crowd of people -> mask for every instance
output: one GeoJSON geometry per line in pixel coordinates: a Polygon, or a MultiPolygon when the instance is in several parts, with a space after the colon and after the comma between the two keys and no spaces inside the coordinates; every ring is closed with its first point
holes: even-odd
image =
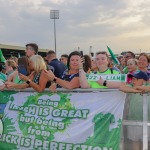
{"type": "Polygon", "coordinates": [[[149,67],[150,60],[149,56],[145,53],[141,53],[137,58],[134,53],[130,51],[126,52],[125,54],[118,57],[120,64],[114,65],[113,62],[109,56],[106,51],[100,51],[95,54],[95,58],[90,55],[83,55],[78,51],[72,51],[69,55],[65,54],[61,55],[61,59],[57,59],[54,51],[52,50],[48,51],[46,57],[41,57],[38,53],[38,45],[34,43],[30,43],[26,45],[25,56],[19,58],[13,57],[9,58],[5,63],[0,62],[0,90],[2,91],[6,89],[18,89],[33,88],[35,91],[40,92],[44,91],[45,88],[49,88],[50,92],[56,92],[58,88],[64,88],[68,89],[83,88],[116,88],[122,90],[120,91],[129,92],[141,93],[145,92],[150,91],[149,80],[150,76],[149,67]],[[88,81],[88,75],[95,74],[99,75],[106,74],[104,75],[113,74],[127,74],[127,82],[105,80],[101,78],[95,81],[88,81]]]}

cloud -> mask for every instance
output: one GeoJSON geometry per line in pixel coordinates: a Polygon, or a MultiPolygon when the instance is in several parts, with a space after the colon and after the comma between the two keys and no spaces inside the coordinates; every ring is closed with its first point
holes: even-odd
{"type": "Polygon", "coordinates": [[[88,54],[89,46],[92,45],[94,51],[101,50],[106,50],[106,46],[109,45],[115,52],[119,53],[123,50],[142,49],[147,50],[149,46],[149,41],[147,40],[150,35],[149,23],[150,25],[149,17],[150,11],[149,9],[150,3],[148,0],[142,1],[144,0],[131,1],[133,0],[100,0],[72,0],[68,1],[64,0],[28,0],[24,1],[16,0],[0,0],[1,3],[0,8],[0,21],[1,43],[4,44],[10,44],[23,46],[29,42],[34,42],[38,43],[39,47],[44,48],[54,49],[54,20],[50,19],[50,10],[56,9],[60,11],[60,18],[56,22],[56,26],[57,48],[59,54],[70,52],[78,47],[86,51],[84,52],[88,54]]]}

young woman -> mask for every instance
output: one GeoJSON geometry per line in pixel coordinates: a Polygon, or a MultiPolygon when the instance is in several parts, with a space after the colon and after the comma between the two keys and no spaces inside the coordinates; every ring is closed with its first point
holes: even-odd
{"type": "MultiPolygon", "coordinates": [[[[93,73],[96,74],[119,74],[119,72],[116,72],[118,71],[111,69],[113,68],[109,68],[109,58],[107,53],[105,52],[99,52],[96,54],[95,63],[96,61],[96,65],[98,69],[99,70],[93,73]]],[[[86,74],[83,69],[83,59],[81,58],[79,62],[79,66],[80,66],[79,68],[80,72],[79,70],[80,77],[79,75],[80,83],[81,88],[107,88],[104,82],[102,85],[98,82],[100,81],[88,81],[86,77],[86,74]]],[[[91,72],[90,74],[92,74],[91,72]]]]}

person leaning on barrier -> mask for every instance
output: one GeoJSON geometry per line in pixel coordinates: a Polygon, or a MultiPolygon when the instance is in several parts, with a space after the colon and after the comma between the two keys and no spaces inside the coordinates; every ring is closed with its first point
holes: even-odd
{"type": "Polygon", "coordinates": [[[25,81],[25,83],[18,84],[14,84],[14,85],[10,87],[13,88],[20,89],[24,89],[30,87],[31,87],[38,92],[42,92],[45,88],[48,80],[45,77],[43,72],[44,72],[45,69],[46,71],[46,66],[44,61],[42,57],[38,55],[34,55],[30,58],[29,62],[30,70],[31,70],[31,74],[28,76],[22,75],[24,74],[19,73],[19,76],[21,80],[25,81]]]}
{"type": "MultiPolygon", "coordinates": [[[[46,79],[45,77],[44,70],[48,69],[47,68],[45,63],[43,59],[40,55],[33,55],[30,59],[30,70],[32,71],[30,75],[28,76],[26,76],[22,74],[19,75],[20,79],[24,80],[26,83],[27,87],[31,87],[38,92],[40,92],[44,91],[45,88],[48,81],[47,77],[46,79]]],[[[51,72],[50,70],[47,72],[51,72]]]]}
{"type": "Polygon", "coordinates": [[[133,77],[132,78],[131,84],[126,85],[122,85],[120,88],[120,90],[124,92],[135,93],[139,93],[143,92],[142,89],[143,88],[138,88],[142,86],[146,86],[148,85],[147,80],[148,82],[149,78],[147,74],[148,73],[146,73],[142,71],[139,70],[137,71],[132,74],[128,74],[129,77],[133,77]]]}
{"type": "Polygon", "coordinates": [[[64,72],[61,78],[56,77],[52,72],[49,72],[45,70],[45,77],[47,77],[47,79],[53,82],[53,83],[50,88],[51,91],[55,92],[56,90],[56,84],[58,84],[60,88],[61,87],[68,89],[72,89],[81,87],[80,86],[79,81],[79,71],[78,62],[80,58],[80,53],[77,51],[73,51],[75,52],[70,53],[70,55],[69,55],[67,63],[68,69],[64,71],[64,72]]]}
{"type": "MultiPolygon", "coordinates": [[[[18,69],[17,69],[7,78],[9,79],[5,82],[6,88],[10,89],[17,88],[17,87],[20,88],[26,87],[27,86],[23,84],[23,85],[21,84],[25,82],[24,81],[20,79],[18,69]]],[[[23,68],[26,72],[27,77],[30,73],[29,60],[30,59],[26,56],[22,56],[24,57],[20,57],[18,60],[18,66],[22,68],[23,66],[23,68]]]]}
{"type": "MultiPolygon", "coordinates": [[[[105,52],[98,52],[96,55],[95,61],[98,68],[98,71],[89,73],[92,74],[98,74],[96,75],[105,74],[119,74],[119,72],[116,72],[118,71],[111,69],[113,68],[109,68],[109,58],[107,53],[105,52]]],[[[102,84],[99,83],[99,79],[98,81],[88,81],[87,76],[83,69],[83,63],[84,61],[82,57],[79,61],[79,79],[81,88],[107,88],[106,83],[105,84],[106,80],[104,80],[102,84]]]]}

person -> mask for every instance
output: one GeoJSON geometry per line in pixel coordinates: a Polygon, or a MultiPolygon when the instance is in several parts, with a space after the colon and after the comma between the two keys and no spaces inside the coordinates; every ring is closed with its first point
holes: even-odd
{"type": "Polygon", "coordinates": [[[6,74],[8,78],[10,75],[11,74],[16,70],[17,66],[16,62],[13,60],[7,60],[5,64],[6,68],[6,74]]]}
{"type": "Polygon", "coordinates": [[[93,72],[97,72],[98,70],[98,68],[96,64],[95,58],[93,58],[95,57],[91,58],[91,71],[93,72]]]}
{"type": "MultiPolygon", "coordinates": [[[[127,61],[132,58],[135,58],[135,54],[133,52],[129,51],[127,53],[126,51],[125,58],[125,62],[127,65],[127,61]]],[[[127,74],[128,72],[127,66],[123,69],[123,73],[127,74]]]]}
{"type": "Polygon", "coordinates": [[[61,55],[60,61],[67,66],[68,55],[66,54],[62,54],[64,55],[61,55]]]}
{"type": "Polygon", "coordinates": [[[62,77],[60,78],[56,77],[54,73],[46,71],[45,72],[45,77],[49,78],[47,79],[49,80],[56,83],[56,84],[54,84],[52,89],[50,86],[50,88],[51,90],[56,91],[56,85],[57,84],[61,87],[68,89],[72,89],[81,87],[80,86],[79,81],[79,69],[78,62],[80,58],[81,54],[77,51],[73,51],[75,52],[70,53],[70,55],[69,55],[67,63],[68,69],[66,69],[63,73],[62,77]],[[54,87],[55,86],[55,89],[54,87]]]}
{"type": "Polygon", "coordinates": [[[56,58],[56,55],[54,51],[53,50],[49,50],[51,51],[48,51],[46,58],[48,63],[49,69],[51,69],[51,70],[54,74],[56,77],[61,78],[61,77],[63,73],[66,69],[67,67],[60,61],[56,58]]]}
{"type": "Polygon", "coordinates": [[[31,57],[34,55],[37,55],[38,53],[38,45],[35,43],[28,43],[27,45],[26,43],[26,48],[25,52],[26,56],[30,58],[31,57]]]}
{"type": "Polygon", "coordinates": [[[20,74],[20,79],[24,80],[28,85],[38,92],[40,92],[44,91],[45,88],[48,81],[46,77],[45,79],[44,72],[44,70],[48,69],[46,67],[46,65],[43,59],[40,55],[33,55],[30,59],[30,68],[32,72],[31,73],[29,76],[26,76],[22,74],[20,74]]]}
{"type": "Polygon", "coordinates": [[[139,56],[138,61],[138,69],[142,71],[147,72],[148,75],[150,75],[150,72],[148,70],[148,68],[147,68],[150,62],[149,56],[145,53],[141,53],[139,56]]]}
{"type": "Polygon", "coordinates": [[[91,69],[91,65],[92,67],[91,63],[91,59],[89,55],[84,55],[83,58],[84,58],[83,69],[86,73],[90,73],[91,69]]]}
{"type": "MultiPolygon", "coordinates": [[[[127,64],[128,74],[133,74],[138,68],[137,63],[138,63],[137,59],[129,59],[127,62],[127,64]]],[[[128,75],[127,77],[127,83],[130,84],[132,79],[132,77],[131,79],[128,75]]]]}
{"type": "Polygon", "coordinates": [[[6,83],[7,77],[2,71],[3,69],[3,65],[4,65],[1,61],[0,63],[0,91],[3,91],[5,87],[5,83],[4,85],[5,81],[6,83]]]}
{"type": "MultiPolygon", "coordinates": [[[[19,76],[21,80],[25,81],[25,83],[19,84],[15,84],[8,86],[10,85],[6,83],[6,87],[10,88],[23,89],[30,87],[31,87],[38,92],[40,92],[44,91],[45,88],[48,80],[46,79],[48,78],[45,78],[44,70],[47,70],[46,65],[43,59],[40,55],[34,55],[30,58],[29,62],[30,70],[31,70],[31,74],[28,76],[22,75],[24,74],[19,73],[19,76]]],[[[50,70],[49,71],[50,73],[50,70]]]]}
{"type": "Polygon", "coordinates": [[[123,69],[126,67],[126,63],[125,59],[123,55],[122,55],[118,57],[118,59],[120,63],[118,66],[117,64],[117,66],[121,73],[123,73],[123,69]]]}
{"type": "MultiPolygon", "coordinates": [[[[93,73],[95,74],[99,74],[97,75],[104,74],[119,74],[119,72],[116,72],[118,71],[111,69],[113,68],[109,68],[109,58],[107,52],[98,52],[96,55],[95,61],[96,59],[96,64],[99,70],[96,72],[93,73]]],[[[79,76],[80,84],[81,88],[107,88],[105,84],[103,82],[102,86],[100,83],[99,85],[99,80],[97,81],[88,81],[87,78],[86,74],[83,69],[83,59],[81,58],[79,62],[79,76]]],[[[89,74],[93,74],[92,72],[89,74]]]]}
{"type": "Polygon", "coordinates": [[[138,90],[138,89],[134,87],[138,86],[147,85],[147,80],[148,82],[149,78],[146,72],[144,72],[139,70],[137,71],[132,74],[128,74],[128,77],[132,77],[132,79],[131,84],[126,85],[122,85],[120,88],[120,90],[124,92],[137,93],[141,93],[142,91],[143,90],[138,90]]]}
{"type": "MultiPolygon", "coordinates": [[[[29,62],[29,58],[26,56],[24,56],[18,59],[18,68],[19,66],[23,67],[23,68],[26,72],[27,77],[30,73],[29,62]]],[[[14,83],[18,84],[23,82],[19,77],[19,73],[17,68],[9,77],[7,81],[9,81],[6,83],[8,84],[8,82],[14,82],[14,83]]]]}
{"type": "Polygon", "coordinates": [[[12,56],[8,59],[10,60],[14,60],[16,63],[17,65],[18,61],[18,58],[14,56],[12,56]]]}

